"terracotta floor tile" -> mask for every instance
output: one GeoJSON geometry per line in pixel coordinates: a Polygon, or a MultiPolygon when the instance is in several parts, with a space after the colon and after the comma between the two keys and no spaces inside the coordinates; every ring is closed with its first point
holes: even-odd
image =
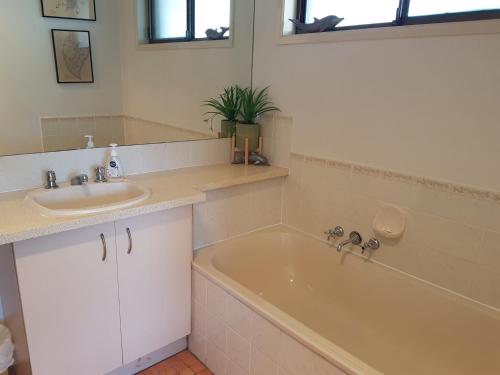
{"type": "Polygon", "coordinates": [[[202,364],[202,363],[198,361],[197,363],[190,367],[195,373],[199,373],[207,368],[202,364]]]}
{"type": "Polygon", "coordinates": [[[186,351],[179,353],[176,357],[178,358],[183,362],[190,367],[194,366],[194,365],[199,363],[198,359],[191,353],[187,351],[186,351]]]}
{"type": "Polygon", "coordinates": [[[184,351],[175,355],[140,373],[137,375],[209,375],[213,375],[198,358],[188,351],[184,351]]]}
{"type": "Polygon", "coordinates": [[[158,374],[161,375],[177,375],[177,372],[172,368],[167,368],[159,370],[158,374]]]}

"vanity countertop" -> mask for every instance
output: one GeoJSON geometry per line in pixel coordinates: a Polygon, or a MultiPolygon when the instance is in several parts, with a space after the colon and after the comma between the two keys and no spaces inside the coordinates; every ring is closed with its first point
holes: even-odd
{"type": "Polygon", "coordinates": [[[42,215],[41,211],[25,198],[29,190],[5,193],[0,193],[0,245],[6,244],[98,224],[141,215],[182,206],[204,202],[208,191],[281,177],[288,176],[288,169],[275,167],[249,166],[226,164],[187,168],[129,176],[127,178],[151,189],[151,196],[146,200],[134,206],[96,214],[81,216],[48,216],[42,215]]]}

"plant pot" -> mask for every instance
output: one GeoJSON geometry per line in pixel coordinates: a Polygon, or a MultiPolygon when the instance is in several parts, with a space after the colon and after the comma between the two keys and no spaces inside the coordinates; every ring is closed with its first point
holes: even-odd
{"type": "Polygon", "coordinates": [[[244,151],[245,145],[245,139],[248,138],[249,146],[249,151],[251,152],[257,150],[259,146],[260,128],[260,124],[248,124],[236,123],[236,146],[240,151],[244,151]]]}
{"type": "Polygon", "coordinates": [[[221,122],[221,138],[230,138],[235,134],[237,121],[223,120],[221,122]]]}

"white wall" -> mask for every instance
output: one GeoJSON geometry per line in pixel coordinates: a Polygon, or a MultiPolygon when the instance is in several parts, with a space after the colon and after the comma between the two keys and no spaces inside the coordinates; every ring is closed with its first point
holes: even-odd
{"type": "Polygon", "coordinates": [[[118,114],[122,112],[120,55],[119,50],[119,16],[115,9],[121,0],[96,1],[97,22],[42,18],[39,0],[21,1],[9,0],[0,2],[0,30],[1,40],[0,67],[0,154],[10,154],[22,152],[34,152],[42,150],[39,116],[107,114],[118,114]],[[51,28],[90,30],[94,68],[95,84],[68,84],[62,85],[57,83],[51,36],[51,28]]]}
{"type": "Polygon", "coordinates": [[[254,84],[258,86],[270,85],[272,98],[282,109],[284,114],[294,117],[293,151],[338,160],[343,160],[500,191],[500,175],[498,162],[500,158],[500,34],[375,40],[330,43],[291,45],[276,45],[277,1],[256,0],[254,84]]]}
{"type": "Polygon", "coordinates": [[[234,37],[233,48],[186,48],[174,49],[157,45],[138,48],[135,24],[135,0],[123,0],[121,9],[122,29],[122,54],[124,105],[124,111],[126,115],[164,123],[207,133],[210,125],[203,121],[203,113],[207,110],[201,106],[202,100],[215,96],[226,86],[234,84],[250,85],[251,77],[253,11],[253,1],[245,0],[235,0],[234,37]]]}

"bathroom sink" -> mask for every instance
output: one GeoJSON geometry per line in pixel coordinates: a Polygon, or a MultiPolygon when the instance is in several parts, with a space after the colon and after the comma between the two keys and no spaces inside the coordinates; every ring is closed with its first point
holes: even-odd
{"type": "Polygon", "coordinates": [[[75,216],[103,212],[116,209],[128,207],[138,203],[150,197],[151,193],[149,189],[129,181],[122,181],[118,182],[98,183],[90,183],[85,185],[65,186],[53,190],[39,189],[28,194],[26,199],[30,200],[40,209],[46,214],[58,216],[75,216]]]}

